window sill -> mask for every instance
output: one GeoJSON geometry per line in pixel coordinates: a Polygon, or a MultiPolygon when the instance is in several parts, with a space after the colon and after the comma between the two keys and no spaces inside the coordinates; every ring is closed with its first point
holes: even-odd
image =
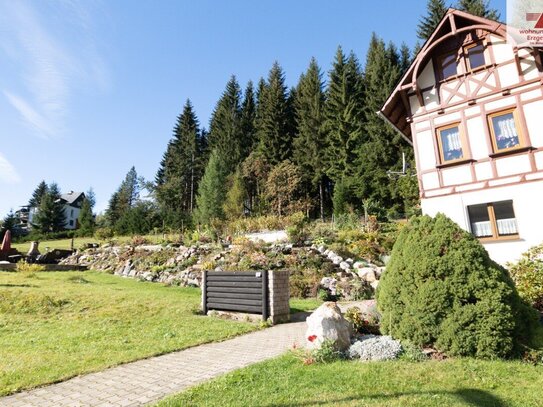
{"type": "Polygon", "coordinates": [[[439,168],[444,168],[471,163],[477,161],[473,159],[459,159],[461,160],[457,160],[450,162],[444,163],[437,165],[436,164],[436,168],[441,169],[439,168]]]}
{"type": "Polygon", "coordinates": [[[530,151],[535,150],[535,148],[531,146],[524,146],[526,147],[521,147],[511,148],[503,151],[499,151],[488,155],[490,156],[488,157],[494,158],[512,154],[515,154],[522,153],[530,151]]]}
{"type": "Polygon", "coordinates": [[[492,237],[478,238],[478,240],[482,243],[494,243],[505,242],[520,241],[521,239],[519,235],[511,235],[507,236],[504,236],[496,238],[492,237]]]}

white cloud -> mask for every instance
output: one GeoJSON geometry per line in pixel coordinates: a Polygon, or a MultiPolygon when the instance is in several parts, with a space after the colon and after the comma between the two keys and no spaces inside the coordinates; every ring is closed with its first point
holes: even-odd
{"type": "Polygon", "coordinates": [[[18,183],[22,180],[12,164],[0,153],[0,183],[9,184],[14,184],[18,183]]]}
{"type": "Polygon", "coordinates": [[[46,138],[52,136],[54,136],[55,132],[50,126],[49,121],[39,113],[26,101],[18,96],[14,95],[7,91],[4,91],[4,94],[12,106],[19,112],[26,122],[28,124],[32,126],[38,132],[36,133],[39,137],[46,138]]]}
{"type": "Polygon", "coordinates": [[[19,1],[4,1],[0,0],[0,24],[2,31],[0,38],[0,48],[5,50],[8,60],[16,69],[18,75],[3,92],[10,104],[18,111],[25,123],[29,125],[40,138],[51,138],[62,134],[69,111],[70,99],[76,90],[87,87],[102,90],[108,87],[109,79],[107,67],[97,51],[95,42],[91,31],[93,15],[87,3],[76,1],[65,1],[53,3],[36,3],[34,8],[31,3],[19,1]]]}

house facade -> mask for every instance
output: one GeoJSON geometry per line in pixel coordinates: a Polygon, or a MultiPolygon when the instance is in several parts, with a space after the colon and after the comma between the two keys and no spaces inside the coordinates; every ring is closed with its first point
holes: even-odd
{"type": "Polygon", "coordinates": [[[543,195],[543,79],[542,52],[540,48],[519,48],[507,40],[505,25],[450,8],[432,35],[424,45],[410,67],[384,105],[379,114],[392,125],[413,145],[423,214],[433,215],[442,212],[480,239],[493,259],[501,263],[516,260],[526,249],[543,242],[543,213],[540,208],[543,195]]]}
{"type": "MultiPolygon", "coordinates": [[[[85,194],[82,192],[77,192],[71,191],[61,195],[59,199],[63,205],[65,216],[65,222],[64,230],[74,230],[79,227],[78,220],[82,204],[85,198],[85,194]]],[[[30,229],[32,224],[33,218],[39,208],[33,207],[23,207],[20,214],[21,224],[30,229]]]]}
{"type": "Polygon", "coordinates": [[[64,205],[65,218],[66,220],[65,229],[69,230],[73,230],[79,228],[78,220],[81,209],[82,204],[85,198],[85,194],[82,192],[77,192],[71,191],[65,194],[62,194],[60,199],[63,201],[64,205]]]}

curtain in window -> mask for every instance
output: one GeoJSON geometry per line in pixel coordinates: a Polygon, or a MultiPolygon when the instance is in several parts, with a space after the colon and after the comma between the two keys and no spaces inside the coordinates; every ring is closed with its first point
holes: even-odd
{"type": "Polygon", "coordinates": [[[458,127],[456,127],[449,129],[445,130],[445,151],[458,150],[462,148],[461,144],[460,135],[458,127]]]}
{"type": "Polygon", "coordinates": [[[500,138],[504,138],[509,139],[517,137],[517,134],[513,114],[507,114],[499,117],[495,117],[494,120],[498,125],[499,131],[497,135],[500,138]]]}
{"type": "Polygon", "coordinates": [[[473,234],[477,237],[481,237],[492,236],[492,230],[490,221],[483,221],[481,222],[476,222],[471,224],[473,234]]]}
{"type": "Polygon", "coordinates": [[[500,235],[504,235],[517,234],[518,232],[517,226],[516,219],[512,218],[513,219],[498,219],[497,221],[498,233],[500,235]]]}
{"type": "Polygon", "coordinates": [[[456,126],[440,130],[440,134],[441,142],[443,150],[443,157],[445,161],[460,159],[464,156],[463,155],[459,128],[456,126]]]}

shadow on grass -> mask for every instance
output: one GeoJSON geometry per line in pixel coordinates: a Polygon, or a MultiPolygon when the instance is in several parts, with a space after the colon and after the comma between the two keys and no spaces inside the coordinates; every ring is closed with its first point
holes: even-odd
{"type": "Polygon", "coordinates": [[[445,395],[450,395],[469,406],[478,407],[507,407],[508,404],[496,396],[486,391],[478,389],[466,388],[453,391],[422,391],[404,392],[382,395],[378,394],[355,397],[348,397],[329,400],[316,400],[298,403],[278,404],[268,404],[267,407],[295,407],[314,406],[327,404],[336,405],[340,403],[344,403],[360,401],[372,399],[392,399],[404,396],[417,395],[434,395],[438,394],[445,395]]]}
{"type": "Polygon", "coordinates": [[[12,284],[6,283],[8,284],[0,284],[0,287],[9,287],[14,288],[12,287],[19,288],[35,288],[39,287],[39,286],[31,284],[12,284]]]}

